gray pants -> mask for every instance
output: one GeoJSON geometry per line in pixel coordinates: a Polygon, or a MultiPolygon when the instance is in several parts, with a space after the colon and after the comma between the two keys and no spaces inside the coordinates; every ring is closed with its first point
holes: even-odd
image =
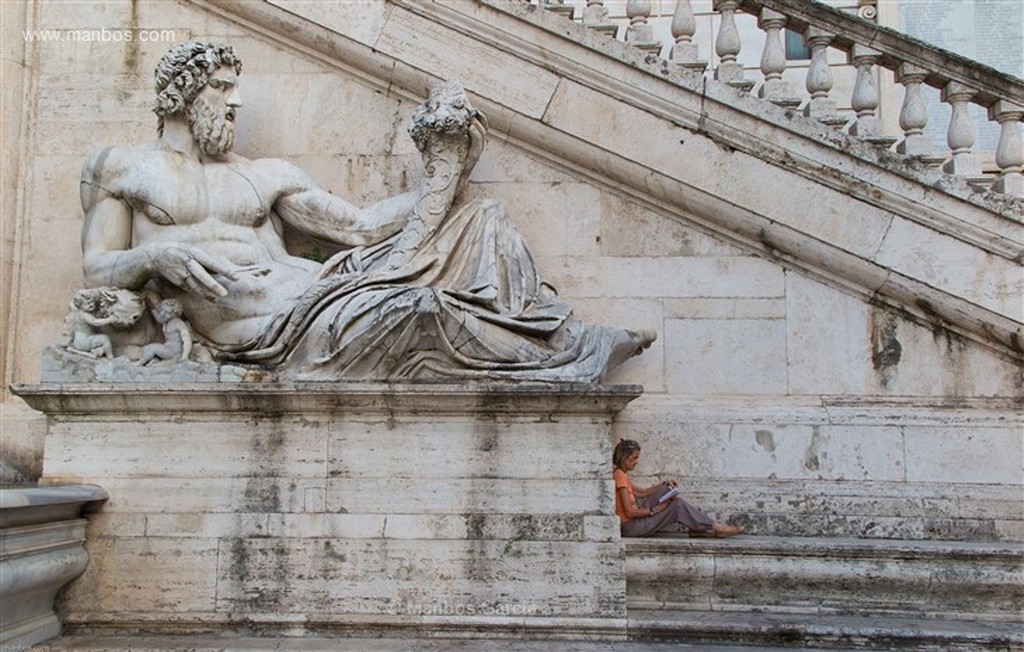
{"type": "MultiPolygon", "coordinates": [[[[712,531],[713,520],[698,508],[678,497],[668,502],[668,507],[655,515],[632,519],[621,525],[621,534],[625,537],[643,537],[657,532],[664,529],[671,524],[678,523],[691,531],[712,531]]],[[[640,505],[645,508],[656,506],[660,497],[669,490],[670,486],[666,484],[662,484],[649,496],[639,501],[640,505]]]]}

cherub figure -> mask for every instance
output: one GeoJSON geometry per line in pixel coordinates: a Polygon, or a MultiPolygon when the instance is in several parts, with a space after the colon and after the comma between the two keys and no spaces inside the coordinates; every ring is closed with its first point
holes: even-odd
{"type": "Polygon", "coordinates": [[[187,361],[194,345],[191,332],[186,322],[182,319],[183,309],[181,302],[176,299],[159,300],[153,295],[147,295],[147,302],[154,320],[161,325],[165,342],[148,344],[143,347],[140,362],[145,365],[155,360],[168,360],[187,361]]]}
{"type": "Polygon", "coordinates": [[[69,305],[70,312],[65,321],[66,333],[66,342],[69,349],[94,356],[112,358],[113,352],[110,338],[105,334],[97,332],[99,328],[115,324],[119,319],[107,311],[106,298],[102,288],[82,289],[75,293],[69,305]]]}

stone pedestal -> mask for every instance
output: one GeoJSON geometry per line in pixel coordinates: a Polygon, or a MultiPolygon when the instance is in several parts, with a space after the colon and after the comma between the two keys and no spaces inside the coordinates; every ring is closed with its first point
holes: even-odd
{"type": "Polygon", "coordinates": [[[54,610],[55,596],[60,589],[82,573],[90,560],[84,546],[86,522],[81,516],[83,509],[105,499],[107,494],[100,486],[36,486],[4,487],[0,492],[0,649],[7,651],[22,650],[58,635],[62,626],[54,610]]]}
{"type": "Polygon", "coordinates": [[[611,479],[611,421],[641,388],[516,384],[451,386],[240,383],[184,386],[132,385],[43,385],[14,388],[29,404],[50,417],[43,476],[47,482],[94,482],[108,489],[111,499],[91,524],[89,547],[94,563],[64,596],[62,605],[71,631],[111,633],[224,631],[284,634],[408,631],[422,635],[462,635],[485,629],[488,636],[625,637],[624,551],[618,533],[611,479]]]}

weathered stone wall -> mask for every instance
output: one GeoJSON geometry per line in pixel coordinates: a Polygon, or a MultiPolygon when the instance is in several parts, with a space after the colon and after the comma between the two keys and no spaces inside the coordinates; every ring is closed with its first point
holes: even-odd
{"type": "MultiPolygon", "coordinates": [[[[25,104],[8,100],[0,106],[0,139],[5,149],[5,163],[0,169],[0,183],[4,190],[0,195],[0,376],[3,380],[0,397],[0,477],[5,481],[20,481],[40,475],[42,460],[42,429],[30,426],[34,418],[12,424],[15,415],[25,412],[20,401],[12,400],[7,387],[16,376],[14,358],[18,356],[16,315],[20,310],[19,294],[21,290],[20,269],[24,226],[20,217],[24,194],[20,191],[27,166],[27,120],[31,119],[25,104]]],[[[33,64],[26,56],[26,44],[17,30],[27,22],[28,5],[21,3],[1,3],[0,18],[4,32],[0,44],[2,63],[3,92],[6,97],[19,98],[33,93],[26,85],[33,79],[33,64]]]]}
{"type": "MultiPolygon", "coordinates": [[[[434,78],[457,74],[494,114],[492,139],[473,176],[473,192],[502,200],[530,244],[546,277],[587,321],[657,330],[660,338],[648,352],[624,365],[609,381],[644,384],[648,396],[624,412],[615,436],[634,436],[646,446],[641,473],[683,476],[707,510],[744,519],[756,532],[1024,539],[1019,498],[1022,372],[1018,358],[955,331],[920,323],[921,308],[871,300],[840,272],[824,270],[724,226],[716,212],[727,203],[746,201],[729,219],[767,205],[766,214],[815,239],[923,277],[934,267],[936,284],[976,298],[983,310],[1011,313],[1015,287],[994,284],[1013,263],[869,205],[857,184],[825,186],[681,128],[624,104],[613,96],[560,80],[556,69],[524,66],[514,53],[485,51],[478,40],[424,37],[422,17],[394,4],[370,3],[357,16],[335,4],[289,3],[289,9],[368,46],[359,65],[273,32],[274,26],[240,24],[188,3],[44,3],[25,13],[25,30],[165,30],[175,38],[199,37],[232,42],[244,60],[236,151],[249,157],[280,156],[299,164],[327,189],[363,204],[410,187],[418,173],[418,156],[405,133],[409,115],[434,78]],[[649,199],[604,173],[619,150],[636,165],[636,177],[651,176],[649,199]],[[722,196],[721,205],[677,191],[654,174],[665,169],[722,196]],[[531,151],[523,132],[537,122],[566,132],[544,152],[531,151]],[[561,151],[588,137],[598,144],[571,154],[561,151]],[[488,69],[476,67],[474,57],[487,57],[488,69]]],[[[5,380],[34,383],[43,346],[57,338],[70,293],[81,284],[77,176],[83,159],[98,147],[153,138],[151,70],[171,41],[78,41],[62,40],[26,44],[23,119],[32,121],[31,134],[17,154],[21,202],[12,208],[4,194],[4,270],[11,269],[5,380]]],[[[3,455],[30,476],[41,472],[41,420],[15,400],[5,401],[3,455]]],[[[915,186],[872,169],[891,188],[915,186]]],[[[610,57],[593,49],[578,52],[605,66],[610,57]]],[[[990,218],[976,203],[969,206],[972,221],[990,218]]],[[[809,149],[794,126],[793,146],[809,149]]]]}
{"type": "Polygon", "coordinates": [[[959,402],[822,397],[818,399],[716,400],[647,396],[618,420],[615,433],[647,441],[641,466],[648,480],[681,475],[685,493],[719,519],[742,523],[758,534],[979,541],[1024,539],[1021,517],[1020,462],[1022,454],[1019,418],[1013,417],[1003,401],[967,400],[959,402]]]}
{"type": "Polygon", "coordinates": [[[487,628],[490,635],[625,637],[625,575],[611,480],[611,419],[640,392],[637,387],[591,388],[520,384],[476,387],[365,385],[355,387],[321,383],[260,390],[251,386],[205,384],[192,388],[144,385],[137,389],[94,386],[37,388],[26,396],[32,404],[53,415],[44,474],[49,482],[89,481],[106,487],[111,497],[100,513],[91,516],[88,544],[93,563],[63,597],[64,621],[75,630],[176,633],[219,628],[246,632],[271,630],[367,633],[389,629],[433,634],[487,628]]]}

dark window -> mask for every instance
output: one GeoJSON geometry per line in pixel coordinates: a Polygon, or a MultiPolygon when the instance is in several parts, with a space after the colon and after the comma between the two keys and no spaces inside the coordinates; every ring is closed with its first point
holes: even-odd
{"type": "Polygon", "coordinates": [[[787,60],[806,60],[811,58],[810,52],[804,43],[802,34],[786,29],[785,32],[785,55],[787,60]]]}

